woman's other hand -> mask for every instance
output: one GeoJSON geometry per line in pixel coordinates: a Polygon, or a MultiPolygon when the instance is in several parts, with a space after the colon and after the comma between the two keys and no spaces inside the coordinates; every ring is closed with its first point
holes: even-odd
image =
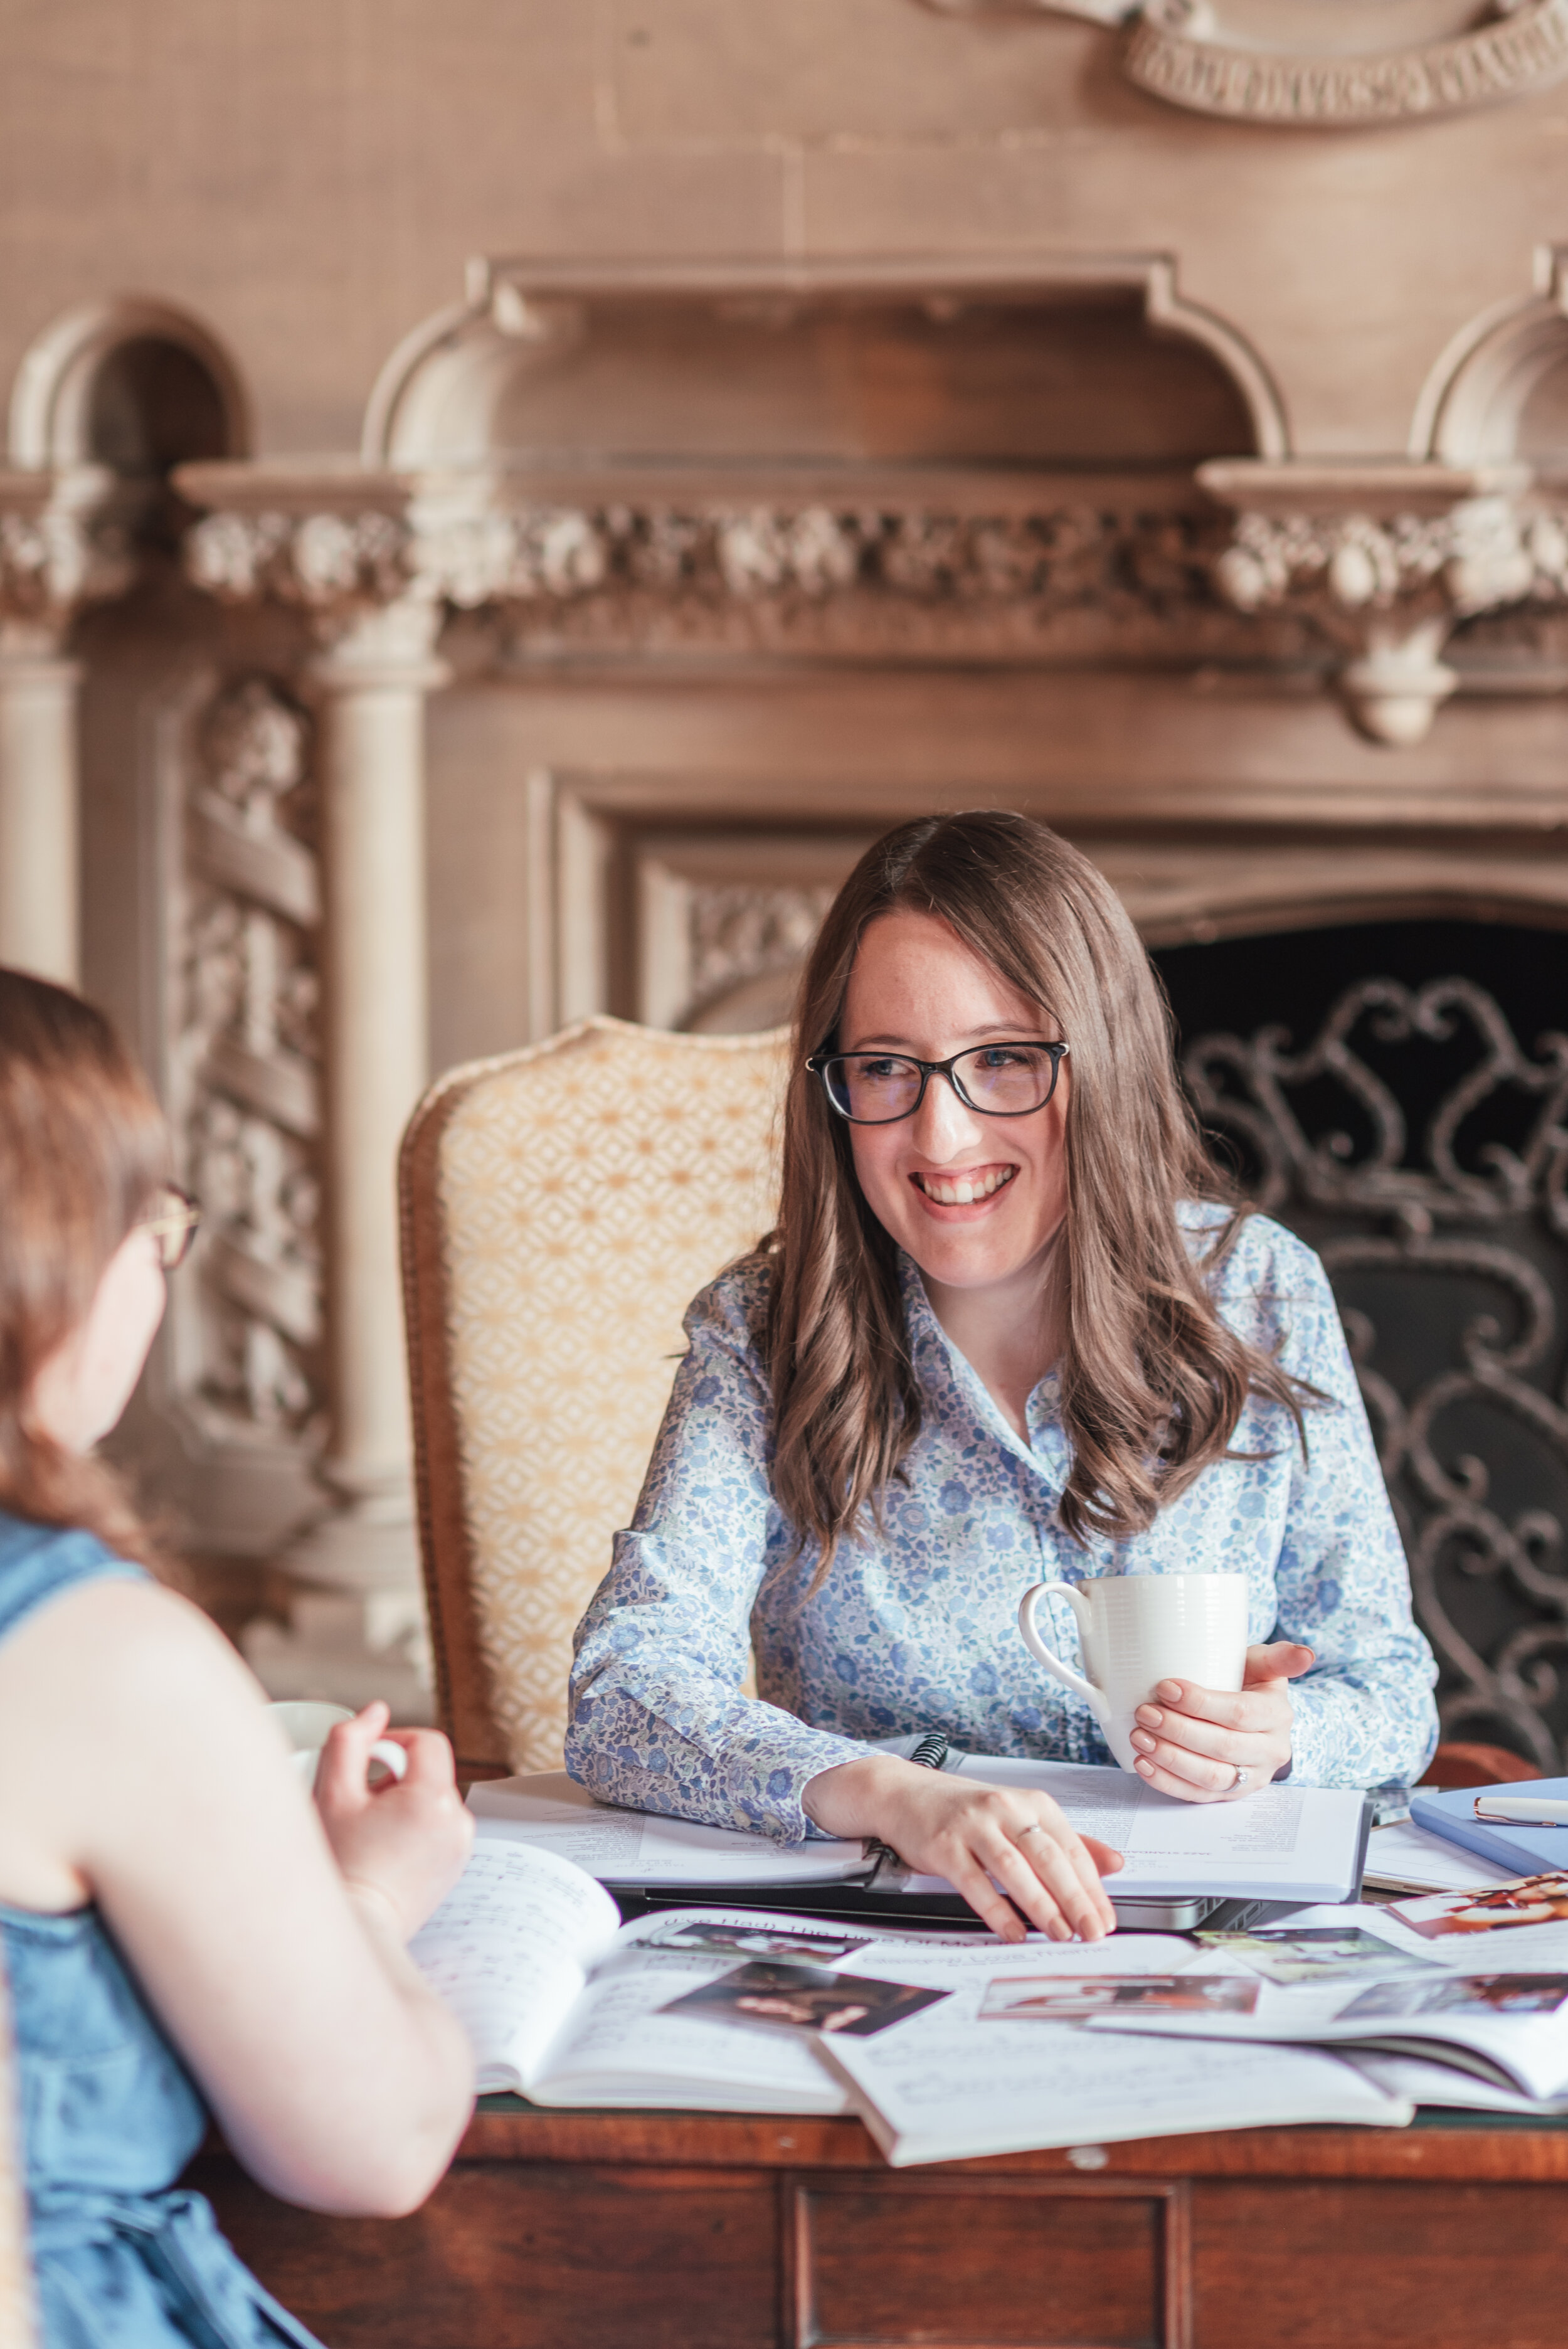
{"type": "Polygon", "coordinates": [[[1163,1681],[1136,1714],[1132,1741],[1138,1750],[1137,1771],[1157,1790],[1193,1803],[1242,1799],[1268,1784],[1291,1758],[1294,1716],[1286,1682],[1309,1671],[1315,1651],[1303,1645],[1284,1641],[1249,1647],[1242,1692],[1214,1692],[1188,1682],[1163,1681]]]}
{"type": "Polygon", "coordinates": [[[387,1705],[378,1700],[331,1731],[322,1751],[315,1779],[315,1802],[329,1842],[349,1890],[377,1895],[391,1911],[399,1939],[407,1941],[459,1877],[473,1840],[474,1822],[457,1792],[451,1744],[439,1732],[421,1729],[389,1731],[387,1705]],[[405,1750],[408,1764],[402,1781],[387,1778],[373,1787],[368,1782],[371,1746],[385,1738],[405,1750]]]}
{"type": "Polygon", "coordinates": [[[875,1837],[891,1846],[910,1870],[947,1878],[987,1926],[1004,1940],[1022,1941],[1027,1924],[1057,1940],[1097,1940],[1115,1930],[1115,1915],[1100,1878],[1122,1868],[1122,1857],[1106,1845],[1077,1835],[1056,1803],[1039,1791],[990,1787],[967,1777],[948,1777],[889,1754],[841,1764],[809,1781],[804,1807],[817,1825],[834,1836],[875,1837]]]}

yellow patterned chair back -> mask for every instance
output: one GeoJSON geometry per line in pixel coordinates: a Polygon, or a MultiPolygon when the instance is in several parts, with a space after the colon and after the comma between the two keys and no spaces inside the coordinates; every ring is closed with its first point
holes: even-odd
{"type": "Polygon", "coordinates": [[[628,1523],[684,1342],[680,1318],[693,1295],[772,1225],[776,1203],[778,1122],[786,1064],[783,1034],[716,1038],[668,1034],[595,1017],[540,1045],[449,1071],[427,1096],[407,1131],[400,1167],[405,1282],[421,1537],[442,1715],[466,1775],[560,1767],[572,1630],[609,1564],[612,1533],[628,1523]]]}
{"type": "Polygon", "coordinates": [[[8,1999],[3,1970],[0,1966],[0,2343],[7,2349],[31,2349],[36,2337],[31,2282],[27,2252],[26,2215],[20,2159],[15,2093],[15,2073],[8,1999]]]}

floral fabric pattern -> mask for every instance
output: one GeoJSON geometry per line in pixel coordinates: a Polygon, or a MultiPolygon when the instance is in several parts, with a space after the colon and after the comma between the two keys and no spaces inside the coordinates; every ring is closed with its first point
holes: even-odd
{"type": "MultiPolygon", "coordinates": [[[[1306,1454],[1281,1406],[1249,1401],[1230,1448],[1263,1456],[1216,1462],[1135,1538],[1078,1546],[1055,1521],[1071,1461],[1053,1371],[1029,1397],[1024,1444],[936,1320],[913,1262],[900,1260],[906,1325],[925,1416],[878,1535],[841,1547],[821,1588],[811,1594],[815,1549],[792,1557],[793,1533],[771,1497],[771,1399],[756,1340],[764,1276],[741,1267],[699,1294],[685,1320],[690,1349],[682,1361],[631,1528],[616,1535],[613,1564],[578,1630],[565,1758],[571,1774],[607,1802],[799,1840],[812,1831],[800,1798],[810,1778],[894,1736],[937,1728],[972,1753],[1105,1763],[1111,1759],[1088,1707],[1034,1664],[1016,1628],[1017,1602],[1032,1582],[1130,1573],[1236,1572],[1248,1578],[1251,1641],[1289,1638],[1315,1649],[1314,1670],[1293,1684],[1293,1778],[1302,1784],[1379,1787],[1418,1778],[1436,1744],[1435,1662],[1411,1613],[1408,1570],[1331,1288],[1315,1254],[1278,1224],[1253,1216],[1209,1281],[1226,1322],[1329,1398],[1306,1413],[1306,1454]],[[740,1693],[749,1644],[757,1659],[758,1698],[740,1693]]],[[[1058,1603],[1050,1619],[1067,1661],[1078,1661],[1070,1609],[1058,1603]]],[[[1219,1210],[1188,1209],[1188,1232],[1198,1247],[1219,1210]]]]}

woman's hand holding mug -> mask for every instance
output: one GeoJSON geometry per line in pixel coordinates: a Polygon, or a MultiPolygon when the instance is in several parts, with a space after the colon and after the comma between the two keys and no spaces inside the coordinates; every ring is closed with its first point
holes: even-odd
{"type": "Polygon", "coordinates": [[[1121,1856],[1104,1843],[1078,1836],[1052,1798],[1036,1790],[992,1788],[969,1778],[951,1778],[889,1754],[840,1764],[808,1781],[804,1804],[810,1816],[830,1835],[875,1837],[890,1845],[910,1870],[947,1878],[998,1937],[1012,1943],[1025,1940],[1026,1924],[1056,1940],[1097,1940],[1115,1930],[1115,1913],[1100,1878],[1122,1867],[1121,1856]]]}
{"type": "Polygon", "coordinates": [[[1077,1585],[1041,1583],[1026,1591],[1017,1617],[1024,1641],[1041,1666],[1088,1706],[1119,1764],[1162,1793],[1192,1803],[1229,1800],[1256,1793],[1291,1759],[1294,1717],[1286,1682],[1311,1670],[1314,1651],[1288,1640],[1247,1646],[1249,1587],[1240,1574],[1092,1577],[1077,1585]],[[1057,1595],[1070,1604],[1078,1630],[1085,1671],[1074,1671],[1045,1641],[1036,1615],[1041,1602],[1057,1595]]]}
{"type": "Polygon", "coordinates": [[[429,1729],[387,1730],[388,1708],[378,1701],[331,1728],[322,1747],[314,1782],[316,1808],[346,1883],[351,1891],[367,1892],[388,1909],[400,1940],[411,1938],[459,1877],[473,1839],[474,1824],[457,1790],[452,1748],[444,1734],[429,1729]],[[407,1757],[401,1777],[389,1775],[374,1786],[368,1782],[373,1747],[388,1740],[407,1757]]]}
{"type": "Polygon", "coordinates": [[[1135,1713],[1130,1742],[1137,1751],[1136,1770],[1157,1790],[1190,1802],[1212,1803],[1242,1797],[1268,1784],[1292,1755],[1293,1710],[1286,1682],[1311,1669],[1315,1651],[1298,1643],[1281,1641],[1248,1647],[1241,1692],[1215,1692],[1190,1681],[1162,1680],[1135,1713]]]}

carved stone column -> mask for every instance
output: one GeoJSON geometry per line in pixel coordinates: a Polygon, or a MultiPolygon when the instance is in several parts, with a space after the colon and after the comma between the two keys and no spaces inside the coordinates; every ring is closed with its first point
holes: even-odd
{"type": "Polygon", "coordinates": [[[181,488],[215,511],[191,533],[187,567],[199,584],[228,601],[271,595],[304,610],[320,649],[300,682],[317,707],[321,844],[329,1432],[317,1471],[329,1505],[285,1549],[279,1562],[304,1586],[286,1632],[256,1625],[245,1643],[253,1664],[277,1692],[327,1692],[347,1702],[385,1693],[403,1719],[421,1709],[407,1671],[422,1619],[412,1495],[396,1191],[399,1136],[428,1078],[424,701],[449,675],[433,652],[444,613],[440,587],[411,564],[402,484],[380,475],[326,481],[272,476],[250,466],[186,468],[181,488]]]}
{"type": "Polygon", "coordinates": [[[297,1544],[290,1561],[311,1578],[373,1589],[396,1587],[415,1567],[396,1190],[398,1140],[428,1078],[428,1006],[424,829],[424,699],[449,674],[431,655],[442,614],[431,602],[407,597],[359,619],[312,667],[321,698],[328,1166],[329,1344],[335,1408],[323,1475],[341,1506],[297,1544]]]}
{"type": "Polygon", "coordinates": [[[80,669],[62,650],[72,621],[84,604],[119,592],[130,578],[130,558],[110,516],[118,485],[106,469],[84,467],[66,472],[0,472],[0,960],[70,986],[80,980],[77,703],[80,669]]]}

